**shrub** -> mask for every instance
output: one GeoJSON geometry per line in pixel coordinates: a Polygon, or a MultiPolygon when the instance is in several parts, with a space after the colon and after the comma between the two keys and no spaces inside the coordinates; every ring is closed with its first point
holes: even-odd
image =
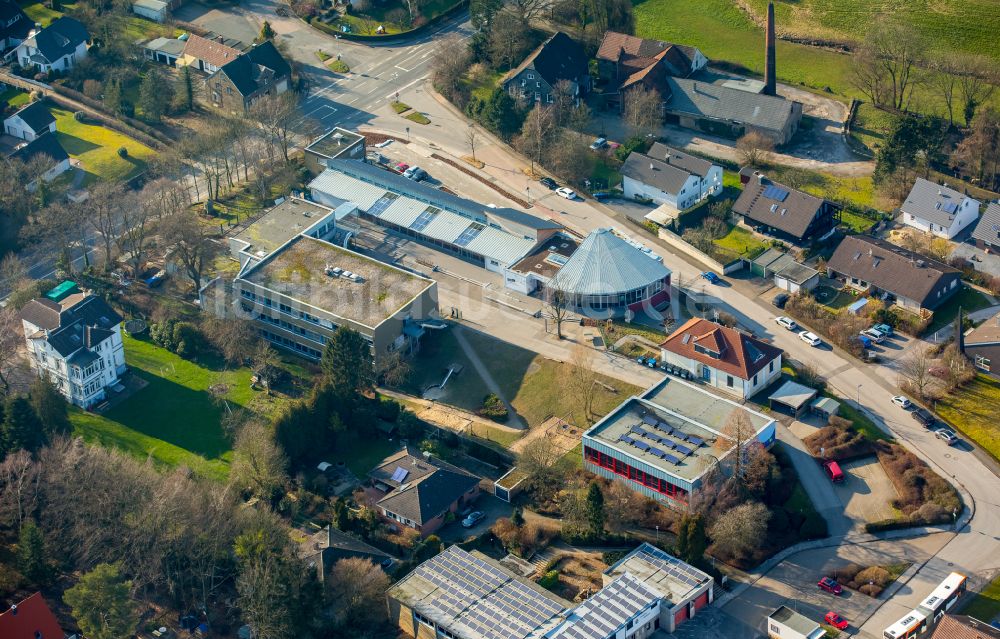
{"type": "Polygon", "coordinates": [[[818,458],[843,461],[871,455],[874,451],[872,443],[859,432],[851,427],[851,422],[835,416],[837,422],[835,426],[832,419],[831,424],[820,429],[803,440],[812,455],[818,458]]]}
{"type": "Polygon", "coordinates": [[[129,153],[128,150],[125,146],[122,146],[118,148],[117,153],[121,158],[127,158],[129,153]]]}
{"type": "Polygon", "coordinates": [[[951,512],[960,512],[963,508],[961,500],[955,488],[911,452],[896,443],[881,441],[874,444],[879,461],[898,492],[899,498],[894,500],[892,505],[903,513],[904,526],[946,523],[950,520],[951,512]],[[920,512],[928,504],[936,504],[939,508],[928,507],[920,512]],[[925,515],[933,516],[933,519],[923,519],[925,515]]]}
{"type": "Polygon", "coordinates": [[[559,570],[550,570],[543,575],[537,582],[539,586],[550,590],[558,584],[559,578],[559,570]]]}
{"type": "Polygon", "coordinates": [[[859,571],[853,580],[858,587],[871,584],[877,586],[881,589],[892,582],[892,577],[886,569],[880,566],[872,566],[859,571]]]}
{"type": "Polygon", "coordinates": [[[508,410],[500,398],[495,393],[490,393],[484,399],[482,407],[479,411],[480,415],[487,417],[495,421],[505,421],[508,417],[508,410]]]}
{"type": "Polygon", "coordinates": [[[174,351],[182,357],[190,359],[196,357],[204,350],[205,342],[204,336],[198,327],[192,323],[188,322],[177,322],[173,328],[173,340],[174,351]]]}
{"type": "Polygon", "coordinates": [[[388,422],[392,422],[394,423],[398,420],[401,410],[401,405],[393,399],[389,398],[381,398],[376,408],[376,414],[378,418],[388,422]]]}
{"type": "Polygon", "coordinates": [[[86,121],[87,117],[86,113],[82,111],[78,111],[74,113],[74,120],[82,123],[86,121]]]}

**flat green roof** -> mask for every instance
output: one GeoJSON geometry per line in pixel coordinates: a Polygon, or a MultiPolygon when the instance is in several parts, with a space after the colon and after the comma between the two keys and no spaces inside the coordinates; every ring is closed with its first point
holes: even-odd
{"type": "Polygon", "coordinates": [[[57,303],[69,295],[79,291],[76,282],[68,280],[61,283],[46,293],[45,292],[45,297],[57,303]]]}

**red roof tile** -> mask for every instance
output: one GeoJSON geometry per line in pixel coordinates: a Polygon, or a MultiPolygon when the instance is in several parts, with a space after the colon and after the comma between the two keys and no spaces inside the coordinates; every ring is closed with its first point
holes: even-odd
{"type": "Polygon", "coordinates": [[[669,352],[693,359],[714,368],[747,380],[768,365],[768,363],[780,355],[782,350],[730,328],[699,318],[692,318],[676,330],[661,344],[661,348],[669,352]],[[716,358],[695,349],[696,344],[721,355],[716,358]]]}
{"type": "Polygon", "coordinates": [[[54,615],[40,593],[36,593],[0,614],[0,636],[4,639],[64,639],[65,635],[54,615]]]}
{"type": "Polygon", "coordinates": [[[988,624],[971,617],[961,615],[957,616],[946,614],[941,619],[929,639],[995,639],[1000,637],[1000,630],[993,628],[988,624]]]}

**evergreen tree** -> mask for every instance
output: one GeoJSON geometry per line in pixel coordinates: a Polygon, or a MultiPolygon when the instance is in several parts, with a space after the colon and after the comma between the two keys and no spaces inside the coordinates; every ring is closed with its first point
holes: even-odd
{"type": "Polygon", "coordinates": [[[114,114],[120,114],[122,110],[123,100],[123,96],[121,86],[119,81],[112,79],[106,83],[103,100],[105,107],[114,114]]]}
{"type": "Polygon", "coordinates": [[[105,563],[98,565],[90,572],[83,575],[77,584],[65,592],[64,601],[71,607],[72,613],[84,635],[89,639],[122,639],[132,636],[138,623],[138,618],[133,602],[130,597],[131,582],[124,579],[117,564],[113,565],[105,563]]]}
{"type": "Polygon", "coordinates": [[[139,93],[139,105],[146,120],[159,121],[167,109],[172,100],[172,92],[173,88],[157,67],[153,67],[146,74],[141,83],[139,93]]]}
{"type": "Polygon", "coordinates": [[[515,527],[520,528],[525,524],[525,519],[524,519],[522,511],[520,507],[515,507],[510,518],[511,522],[515,527]]]}
{"type": "Polygon", "coordinates": [[[686,562],[697,565],[703,557],[708,545],[705,528],[704,519],[701,515],[684,515],[678,525],[678,532],[677,551],[678,557],[686,562]]]}
{"type": "Polygon", "coordinates": [[[4,420],[2,424],[2,432],[3,448],[8,452],[24,449],[33,453],[46,444],[46,438],[40,422],[28,398],[21,396],[12,396],[7,402],[4,412],[4,420]]]}
{"type": "Polygon", "coordinates": [[[349,525],[349,512],[345,500],[341,497],[337,497],[334,501],[332,511],[332,524],[334,528],[342,531],[346,531],[349,525]]]}
{"type": "Polygon", "coordinates": [[[475,28],[481,31],[488,29],[495,15],[503,6],[502,0],[470,0],[469,11],[472,24],[475,28]]]}
{"type": "Polygon", "coordinates": [[[29,390],[30,403],[41,424],[44,431],[50,438],[55,435],[66,434],[72,430],[68,415],[68,404],[55,385],[47,377],[35,379],[29,390]]]}
{"type": "Polygon", "coordinates": [[[352,394],[371,390],[374,384],[375,374],[370,344],[358,332],[341,327],[335,333],[325,348],[321,360],[321,367],[336,396],[346,398],[352,394]]]}
{"type": "Polygon", "coordinates": [[[19,535],[17,552],[18,568],[23,575],[34,585],[42,585],[46,584],[51,573],[48,565],[43,534],[33,520],[27,519],[21,527],[19,535]]]}
{"type": "Polygon", "coordinates": [[[262,42],[271,40],[275,37],[275,33],[272,27],[269,22],[265,20],[262,26],[258,37],[258,41],[262,42]]]}
{"type": "Polygon", "coordinates": [[[586,512],[591,534],[596,537],[600,537],[604,535],[605,520],[604,497],[598,482],[592,482],[589,487],[586,499],[586,512]]]}
{"type": "Polygon", "coordinates": [[[178,81],[179,85],[178,98],[178,104],[184,111],[192,111],[194,108],[194,84],[189,67],[185,65],[181,68],[178,81]]]}

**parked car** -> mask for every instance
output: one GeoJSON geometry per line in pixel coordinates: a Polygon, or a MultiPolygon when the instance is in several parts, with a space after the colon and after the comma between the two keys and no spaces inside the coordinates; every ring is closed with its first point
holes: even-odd
{"type": "Polygon", "coordinates": [[[843,630],[847,629],[849,625],[848,621],[833,611],[828,611],[824,617],[824,621],[838,630],[843,630]]]}
{"type": "Polygon", "coordinates": [[[825,575],[817,584],[820,589],[833,594],[838,595],[842,594],[843,590],[842,586],[837,581],[825,575]]]}
{"type": "Polygon", "coordinates": [[[560,187],[555,190],[556,194],[568,200],[575,200],[577,196],[576,195],[575,191],[567,187],[560,187]]]}
{"type": "Polygon", "coordinates": [[[822,340],[815,334],[811,332],[807,331],[803,331],[799,333],[800,339],[810,345],[814,347],[818,347],[822,345],[822,340]]]}
{"type": "Polygon", "coordinates": [[[404,171],[403,176],[407,178],[415,181],[419,181],[425,178],[427,174],[424,170],[417,166],[413,166],[404,171]]]}
{"type": "Polygon", "coordinates": [[[590,146],[590,150],[599,150],[603,148],[607,145],[607,141],[604,137],[599,137],[594,140],[590,146]]]}
{"type": "Polygon", "coordinates": [[[951,430],[946,428],[941,428],[935,432],[935,436],[950,445],[956,444],[959,440],[955,433],[951,430]]]}
{"type": "Polygon", "coordinates": [[[882,324],[877,324],[872,327],[873,329],[877,330],[887,336],[891,336],[894,335],[894,331],[892,327],[884,323],[880,323],[882,324]]]}
{"type": "Polygon", "coordinates": [[[870,350],[864,350],[864,360],[870,363],[874,363],[879,361],[879,356],[877,352],[870,350]]]}
{"type": "Polygon", "coordinates": [[[779,309],[783,309],[787,303],[790,297],[787,293],[780,293],[774,297],[772,301],[772,304],[779,309]]]}
{"type": "Polygon", "coordinates": [[[481,511],[474,511],[462,520],[462,526],[466,528],[471,528],[481,521],[486,517],[485,513],[481,511]]]}
{"type": "Polygon", "coordinates": [[[594,199],[600,201],[606,200],[612,197],[611,193],[607,191],[596,191],[591,194],[594,199]]]}
{"type": "Polygon", "coordinates": [[[893,396],[891,401],[902,409],[907,410],[913,406],[909,399],[904,396],[893,396]]]}
{"type": "Polygon", "coordinates": [[[917,421],[926,428],[932,427],[936,421],[933,415],[925,409],[922,408],[918,408],[910,414],[916,422],[917,421]]]}
{"type": "Polygon", "coordinates": [[[397,164],[394,167],[397,172],[403,173],[410,168],[408,164],[404,162],[401,162],[397,164]]]}
{"type": "Polygon", "coordinates": [[[155,273],[152,277],[150,277],[145,280],[145,284],[150,288],[156,288],[160,286],[168,277],[167,271],[161,269],[155,273]]]}
{"type": "Polygon", "coordinates": [[[717,284],[722,280],[719,276],[713,272],[709,271],[701,272],[701,277],[708,281],[712,284],[717,284]]]}
{"type": "Polygon", "coordinates": [[[861,332],[860,335],[868,338],[876,343],[880,343],[884,341],[886,337],[886,335],[876,330],[870,328],[861,332]]]}
{"type": "Polygon", "coordinates": [[[776,323],[790,331],[794,331],[798,329],[798,324],[792,319],[786,316],[779,316],[775,319],[776,323]]]}
{"type": "Polygon", "coordinates": [[[557,182],[551,178],[546,176],[539,179],[539,183],[551,190],[554,190],[558,188],[557,182]]]}
{"type": "Polygon", "coordinates": [[[824,462],[823,466],[829,477],[832,482],[837,483],[843,482],[846,477],[837,461],[831,461],[824,462]]]}

